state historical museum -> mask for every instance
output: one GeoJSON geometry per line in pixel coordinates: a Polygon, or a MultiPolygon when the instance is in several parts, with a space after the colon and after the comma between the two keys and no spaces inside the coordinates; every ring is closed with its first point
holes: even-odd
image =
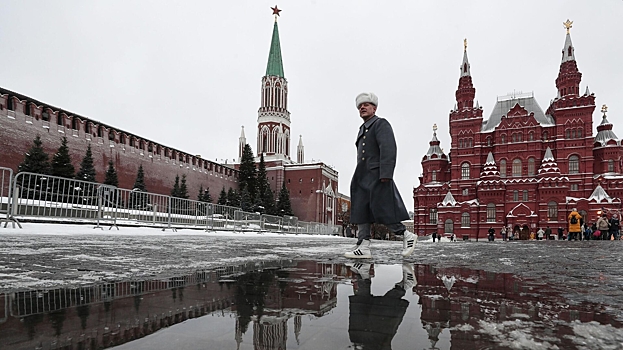
{"type": "Polygon", "coordinates": [[[603,114],[595,136],[593,133],[593,113],[595,109],[595,95],[587,88],[580,88],[582,74],[578,68],[569,30],[572,22],[568,21],[564,23],[567,30],[558,77],[555,81],[557,93],[545,111],[539,105],[532,94],[517,94],[499,98],[487,119],[483,118],[483,108],[474,103],[475,92],[465,45],[455,105],[449,116],[449,130],[451,137],[450,154],[445,154],[436,135],[436,126],[428,151],[421,161],[423,170],[418,187],[414,188],[414,228],[419,235],[454,233],[458,239],[485,237],[488,229],[492,226],[498,234],[503,226],[509,227],[525,239],[530,233],[549,226],[554,233],[558,227],[567,228],[567,216],[575,207],[588,222],[594,222],[601,213],[620,214],[623,185],[621,143],[612,130],[613,125],[607,120],[605,104],[601,110],[603,114]]]}

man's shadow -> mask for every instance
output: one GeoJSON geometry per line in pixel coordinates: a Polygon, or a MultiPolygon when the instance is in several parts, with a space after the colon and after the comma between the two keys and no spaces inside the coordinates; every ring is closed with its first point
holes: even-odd
{"type": "Polygon", "coordinates": [[[404,316],[409,305],[409,301],[402,299],[407,290],[412,290],[417,283],[413,270],[413,264],[403,264],[403,279],[390,290],[382,296],[372,296],[371,291],[371,279],[369,275],[370,264],[356,263],[350,269],[356,273],[357,278],[353,296],[349,296],[349,339],[355,345],[355,349],[391,350],[391,343],[404,316]]]}

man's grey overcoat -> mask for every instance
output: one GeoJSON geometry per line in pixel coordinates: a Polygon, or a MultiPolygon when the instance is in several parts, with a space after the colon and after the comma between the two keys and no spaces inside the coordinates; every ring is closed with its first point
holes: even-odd
{"type": "Polygon", "coordinates": [[[391,224],[409,219],[408,213],[393,180],[394,169],[396,164],[397,148],[392,128],[388,121],[375,115],[361,126],[355,143],[357,148],[357,165],[351,183],[351,223],[359,224],[368,223],[391,224]],[[393,179],[387,182],[380,182],[381,178],[393,179]]]}

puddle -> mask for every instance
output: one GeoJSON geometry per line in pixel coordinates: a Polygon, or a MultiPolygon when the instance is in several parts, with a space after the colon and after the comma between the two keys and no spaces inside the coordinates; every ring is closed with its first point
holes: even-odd
{"type": "Polygon", "coordinates": [[[510,274],[501,274],[463,268],[436,268],[426,265],[373,265],[359,264],[352,267],[324,262],[283,260],[223,267],[168,279],[113,282],[75,288],[44,289],[0,294],[0,343],[4,349],[327,349],[623,349],[623,324],[612,316],[621,312],[599,304],[569,303],[549,285],[510,274]]]}

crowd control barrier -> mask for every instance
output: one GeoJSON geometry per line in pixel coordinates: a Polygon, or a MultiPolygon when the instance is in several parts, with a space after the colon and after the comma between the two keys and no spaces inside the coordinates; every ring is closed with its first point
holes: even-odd
{"type": "Polygon", "coordinates": [[[9,168],[0,167],[0,225],[4,222],[5,229],[10,221],[14,229],[17,224],[21,229],[21,224],[13,217],[12,212],[12,203],[13,199],[12,195],[12,191],[13,170],[9,168]]]}

